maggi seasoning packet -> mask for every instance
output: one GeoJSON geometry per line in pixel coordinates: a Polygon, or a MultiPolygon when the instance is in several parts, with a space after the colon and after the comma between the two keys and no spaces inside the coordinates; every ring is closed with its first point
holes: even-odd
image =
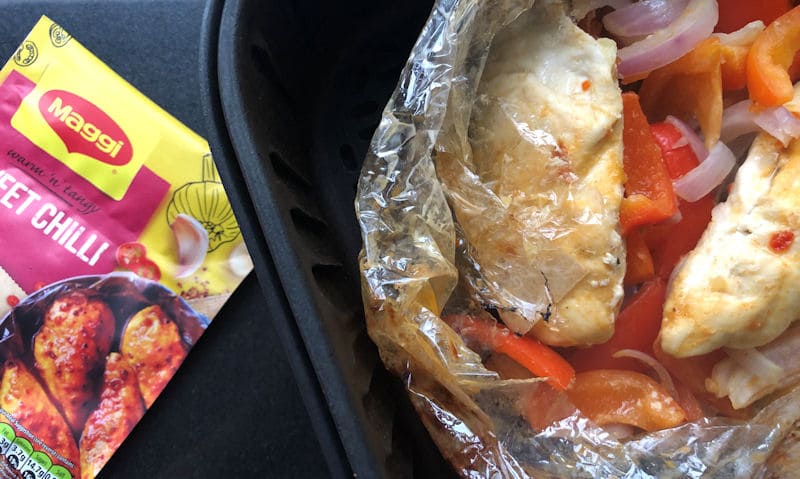
{"type": "Polygon", "coordinates": [[[48,479],[93,478],[156,399],[211,320],[253,266],[205,141],[141,94],[90,53],[60,26],[43,16],[0,73],[0,477],[48,479]]]}

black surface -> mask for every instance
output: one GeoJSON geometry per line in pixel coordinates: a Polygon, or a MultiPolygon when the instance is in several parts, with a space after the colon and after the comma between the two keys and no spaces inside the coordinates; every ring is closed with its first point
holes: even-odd
{"type": "MultiPolygon", "coordinates": [[[[263,291],[252,275],[248,277],[197,344],[175,377],[99,476],[103,478],[179,478],[326,477],[328,473],[300,394],[269,314],[284,300],[278,289],[270,288],[269,278],[262,278],[263,291]]],[[[136,87],[202,136],[206,134],[199,89],[198,59],[204,1],[118,0],[62,0],[58,1],[0,0],[0,58],[7,59],[42,14],[48,15],[136,87]]]]}
{"type": "MultiPolygon", "coordinates": [[[[267,244],[272,261],[256,265],[256,272],[272,280],[276,269],[295,321],[279,326],[279,333],[298,349],[298,356],[309,357],[329,409],[314,417],[324,448],[344,448],[353,474],[359,477],[450,477],[454,473],[437,450],[412,409],[400,380],[386,373],[365,330],[357,261],[361,241],[353,209],[354,185],[370,139],[409,52],[431,7],[432,1],[354,0],[342,3],[306,0],[214,0],[221,10],[216,79],[212,69],[209,82],[212,146],[225,179],[246,183],[254,208],[244,212],[261,230],[249,231],[248,243],[267,244]],[[339,439],[328,428],[328,418],[333,420],[339,439]]],[[[343,473],[336,463],[331,466],[335,474],[343,473]]]]}
{"type": "MultiPolygon", "coordinates": [[[[258,221],[257,204],[260,200],[257,194],[251,197],[244,186],[246,173],[240,170],[231,144],[219,94],[218,49],[224,1],[211,1],[206,8],[200,54],[200,73],[204,99],[205,116],[209,122],[209,141],[217,161],[221,177],[228,184],[243,185],[231,191],[230,200],[242,227],[242,233],[248,244],[261,285],[267,295],[282,290],[277,280],[278,276],[265,237],[258,221]]],[[[291,368],[312,421],[321,454],[325,457],[331,477],[344,478],[353,474],[318,379],[285,295],[281,295],[269,302],[277,334],[290,359],[291,368]]]]}

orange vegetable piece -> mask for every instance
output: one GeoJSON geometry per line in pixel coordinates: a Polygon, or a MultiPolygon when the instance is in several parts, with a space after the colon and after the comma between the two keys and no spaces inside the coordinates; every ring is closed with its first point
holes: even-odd
{"type": "Polygon", "coordinates": [[[747,83],[746,67],[747,63],[747,57],[749,50],[749,46],[720,45],[721,57],[721,78],[723,91],[731,91],[740,90],[746,87],[747,83]]]}
{"type": "Polygon", "coordinates": [[[643,372],[648,371],[648,367],[638,360],[630,358],[612,358],[613,354],[622,349],[633,349],[650,354],[652,345],[660,330],[666,291],[666,283],[657,277],[642,286],[626,303],[616,319],[614,334],[610,340],[604,343],[577,350],[569,357],[570,361],[576,371],[586,371],[596,369],[623,369],[643,372]]]}
{"type": "Polygon", "coordinates": [[[747,59],[747,85],[751,100],[758,105],[763,107],[778,106],[792,99],[794,91],[788,71],[800,46],[800,7],[795,7],[774,21],[759,33],[750,49],[747,59]]]}
{"type": "Polygon", "coordinates": [[[654,267],[652,258],[648,247],[643,237],[639,231],[633,231],[626,236],[626,271],[624,279],[624,285],[633,285],[641,283],[653,277],[654,275],[654,267]]]}
{"type": "Polygon", "coordinates": [[[579,373],[576,377],[574,385],[567,392],[568,397],[582,413],[599,425],[619,423],[635,426],[649,432],[674,427],[686,421],[686,414],[679,404],[658,382],[643,374],[631,371],[603,369],[579,373]]]}
{"type": "Polygon", "coordinates": [[[620,208],[620,223],[623,234],[627,234],[637,226],[658,223],[672,217],[677,211],[677,200],[661,156],[661,151],[656,143],[646,118],[639,103],[639,98],[635,93],[627,92],[622,95],[624,120],[623,135],[623,165],[627,180],[625,184],[625,195],[620,208]]]}
{"type": "Polygon", "coordinates": [[[481,347],[506,355],[527,369],[536,376],[547,378],[547,382],[558,390],[565,390],[572,382],[576,373],[567,361],[552,349],[530,336],[518,336],[504,326],[493,321],[466,315],[454,315],[443,319],[469,342],[476,343],[481,347]]]}
{"type": "Polygon", "coordinates": [[[766,26],[792,8],[791,0],[718,0],[719,14],[718,22],[715,28],[715,32],[731,33],[756,20],[762,20],[766,26]]]}
{"type": "Polygon", "coordinates": [[[718,37],[711,37],[702,41],[691,51],[677,60],[651,73],[643,82],[639,92],[642,107],[651,122],[662,121],[669,114],[688,122],[696,119],[704,136],[706,146],[710,148],[719,138],[721,129],[723,105],[722,98],[722,51],[718,37]]]}

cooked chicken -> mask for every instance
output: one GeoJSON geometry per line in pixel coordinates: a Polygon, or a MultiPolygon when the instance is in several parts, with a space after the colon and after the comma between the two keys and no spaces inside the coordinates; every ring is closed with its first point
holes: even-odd
{"type": "Polygon", "coordinates": [[[84,427],[80,442],[81,479],[92,479],[96,476],[143,415],[145,410],[135,373],[123,356],[118,353],[111,353],[107,359],[99,405],[90,415],[84,427]]]}
{"type": "Polygon", "coordinates": [[[112,311],[104,302],[90,297],[84,292],[74,291],[57,298],[46,313],[43,324],[35,335],[33,348],[36,368],[54,400],[58,402],[72,430],[78,434],[83,428],[84,423],[96,400],[106,357],[110,350],[115,330],[115,321],[112,311]]]}
{"type": "Polygon", "coordinates": [[[565,1],[540,1],[495,37],[480,83],[469,130],[473,158],[462,163],[444,147],[437,156],[437,168],[462,231],[470,245],[479,281],[471,281],[486,302],[497,308],[506,324],[518,333],[531,333],[547,343],[564,346],[600,343],[612,336],[615,316],[622,298],[625,253],[618,227],[619,207],[623,196],[622,141],[622,102],[615,71],[616,49],[613,41],[593,38],[577,27],[567,15],[565,1]]]}
{"type": "Polygon", "coordinates": [[[158,305],[152,305],[138,312],[127,322],[121,343],[121,352],[135,370],[140,390],[146,405],[149,408],[174,374],[186,356],[186,351],[183,345],[180,332],[177,326],[164,312],[158,305]]]}
{"type": "MultiPolygon", "coordinates": [[[[30,371],[21,362],[9,360],[5,362],[5,367],[0,385],[0,407],[31,433],[73,464],[63,464],[72,470],[77,472],[79,457],[78,449],[69,426],[30,371]]],[[[4,416],[0,416],[0,420],[7,422],[4,416]]],[[[59,462],[55,457],[54,462],[59,462]]]]}
{"type": "Polygon", "coordinates": [[[710,224],[697,246],[676,270],[666,299],[661,335],[661,344],[664,351],[678,357],[699,355],[724,346],[735,348],[750,348],[764,345],[777,337],[800,316],[800,242],[793,240],[800,229],[800,142],[795,141],[785,149],[769,135],[763,133],[755,141],[746,160],[738,171],[733,188],[726,202],[715,207],[710,224]]]}

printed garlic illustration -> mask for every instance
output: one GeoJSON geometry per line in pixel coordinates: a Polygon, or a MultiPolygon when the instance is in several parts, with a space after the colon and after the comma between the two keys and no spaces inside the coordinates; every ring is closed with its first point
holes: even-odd
{"type": "Polygon", "coordinates": [[[253,262],[249,255],[248,251],[244,242],[240,242],[231,252],[228,261],[229,267],[232,273],[238,277],[245,277],[253,268],[253,262]]]}
{"type": "Polygon", "coordinates": [[[185,214],[198,221],[208,234],[208,244],[207,251],[212,252],[222,244],[232,241],[238,237],[240,233],[231,207],[222,184],[219,180],[211,155],[207,154],[203,157],[202,166],[202,175],[200,181],[187,183],[176,190],[167,208],[167,221],[171,226],[179,214],[185,214]]]}
{"type": "Polygon", "coordinates": [[[1,266],[0,269],[0,317],[2,317],[23,298],[27,295],[25,292],[1,266]]]}
{"type": "Polygon", "coordinates": [[[209,235],[203,225],[194,218],[185,214],[179,213],[169,225],[173,232],[178,248],[179,264],[179,268],[175,275],[176,278],[184,278],[194,273],[203,263],[209,250],[209,235]]]}

